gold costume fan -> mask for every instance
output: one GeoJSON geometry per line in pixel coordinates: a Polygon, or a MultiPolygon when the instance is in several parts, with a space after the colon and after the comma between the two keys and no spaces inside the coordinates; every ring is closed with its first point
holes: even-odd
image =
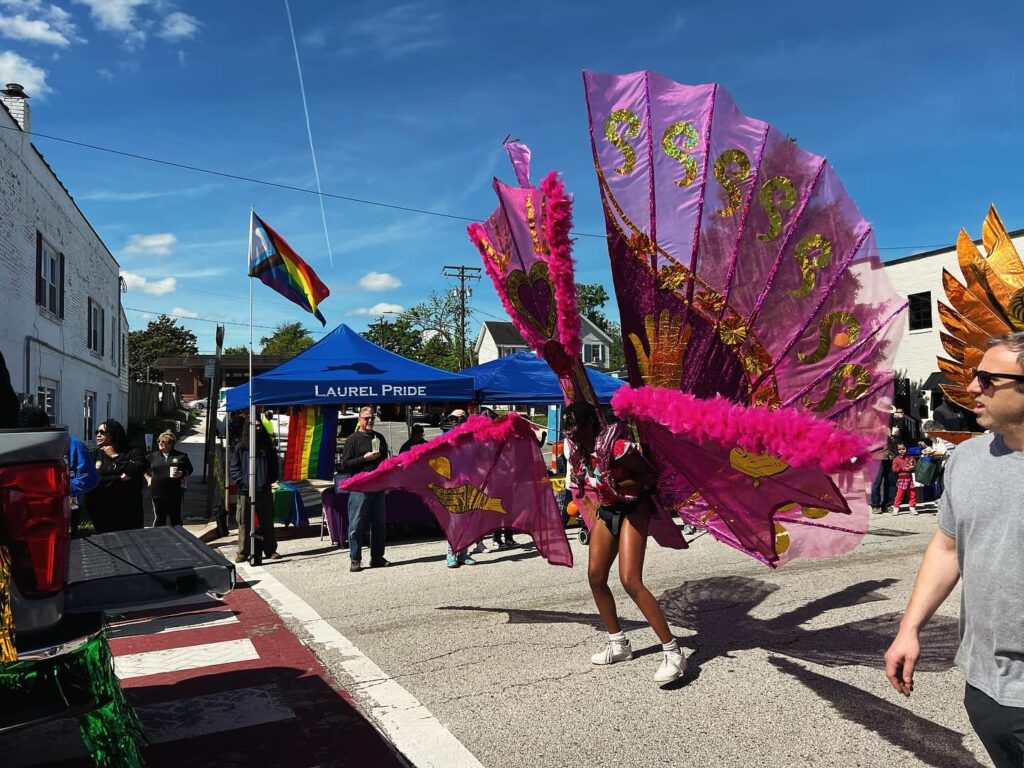
{"type": "Polygon", "coordinates": [[[939,315],[947,332],[940,332],[942,345],[952,359],[938,358],[938,367],[955,383],[941,386],[946,397],[964,408],[970,409],[975,399],[965,391],[987,347],[986,341],[991,337],[1024,330],[1024,266],[1003,223],[994,206],[990,206],[982,231],[983,255],[966,231],[961,229],[956,246],[959,264],[966,284],[962,283],[947,270],[943,269],[943,284],[950,305],[938,301],[939,315]]]}

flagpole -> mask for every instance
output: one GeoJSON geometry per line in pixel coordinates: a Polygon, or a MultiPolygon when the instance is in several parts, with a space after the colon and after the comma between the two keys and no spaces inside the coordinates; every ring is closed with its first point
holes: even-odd
{"type": "Polygon", "coordinates": [[[251,259],[253,238],[254,208],[250,208],[250,223],[248,237],[248,248],[246,256],[246,270],[249,277],[249,425],[249,434],[248,501],[250,513],[250,536],[251,562],[255,567],[262,564],[261,537],[257,534],[256,491],[256,429],[254,396],[253,357],[253,281],[251,273],[251,259]]]}

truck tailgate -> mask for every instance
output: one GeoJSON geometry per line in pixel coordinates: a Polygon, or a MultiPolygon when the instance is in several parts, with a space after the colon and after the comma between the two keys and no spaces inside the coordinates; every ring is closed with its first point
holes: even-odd
{"type": "Polygon", "coordinates": [[[180,527],[162,527],[108,533],[72,540],[69,567],[69,582],[65,590],[65,613],[116,609],[198,593],[212,593],[221,596],[231,591],[235,580],[235,569],[233,564],[180,527]]]}

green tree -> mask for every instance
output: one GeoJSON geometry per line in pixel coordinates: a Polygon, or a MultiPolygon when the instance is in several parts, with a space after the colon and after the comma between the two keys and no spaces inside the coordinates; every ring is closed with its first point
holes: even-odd
{"type": "Polygon", "coordinates": [[[366,338],[376,344],[386,349],[409,359],[419,360],[423,346],[422,335],[403,314],[392,320],[386,320],[382,317],[377,323],[371,324],[367,331],[366,338]]]}
{"type": "MultiPolygon", "coordinates": [[[[432,366],[451,371],[460,370],[459,339],[460,312],[461,308],[458,296],[453,292],[443,294],[433,291],[426,301],[416,305],[400,316],[407,319],[411,327],[417,331],[423,341],[418,360],[432,366]]],[[[468,365],[472,364],[471,339],[467,319],[466,344],[465,357],[468,365]]]]}
{"type": "Polygon", "coordinates": [[[281,323],[271,335],[260,338],[260,344],[262,345],[261,354],[268,355],[279,355],[292,357],[309,348],[314,342],[309,331],[299,322],[281,323]]]}
{"type": "Polygon", "coordinates": [[[162,314],[157,320],[150,321],[145,329],[130,332],[128,338],[128,357],[129,377],[133,380],[164,380],[161,372],[152,367],[154,362],[161,357],[178,357],[196,354],[198,350],[196,335],[190,330],[178,325],[176,320],[162,314]]]}
{"type": "Polygon", "coordinates": [[[225,356],[248,356],[249,352],[248,345],[243,345],[224,348],[222,354],[225,356]]]}

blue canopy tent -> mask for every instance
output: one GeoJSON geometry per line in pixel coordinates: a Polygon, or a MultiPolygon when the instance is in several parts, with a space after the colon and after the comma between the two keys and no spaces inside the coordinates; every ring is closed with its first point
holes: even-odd
{"type": "MultiPolygon", "coordinates": [[[[254,378],[254,405],[305,405],[407,403],[473,400],[474,380],[469,376],[452,373],[410,360],[375,345],[342,324],[308,349],[274,369],[254,378]]],[[[249,383],[228,390],[226,399],[228,411],[241,410],[249,406],[249,383]]]]}
{"type": "MultiPolygon", "coordinates": [[[[564,399],[558,379],[547,364],[531,352],[520,351],[508,356],[460,371],[460,375],[472,376],[475,383],[475,400],[481,403],[498,404],[545,405],[564,403],[564,399]]],[[[616,390],[627,382],[588,368],[588,375],[600,403],[607,404],[616,390]]]]}

